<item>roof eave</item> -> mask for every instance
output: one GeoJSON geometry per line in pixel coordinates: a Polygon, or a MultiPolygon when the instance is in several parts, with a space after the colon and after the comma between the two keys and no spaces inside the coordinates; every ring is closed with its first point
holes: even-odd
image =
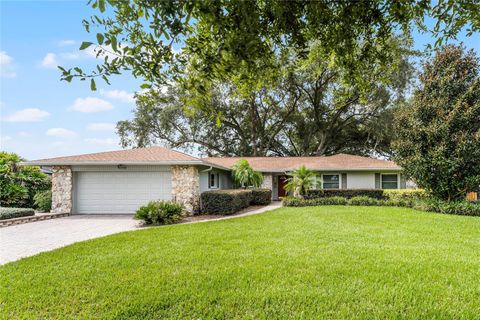
{"type": "Polygon", "coordinates": [[[210,163],[199,160],[179,160],[157,161],[105,161],[57,161],[53,160],[51,161],[32,161],[20,162],[19,165],[26,166],[59,166],[92,165],[198,165],[211,166],[217,168],[227,170],[231,170],[225,167],[210,163]]]}

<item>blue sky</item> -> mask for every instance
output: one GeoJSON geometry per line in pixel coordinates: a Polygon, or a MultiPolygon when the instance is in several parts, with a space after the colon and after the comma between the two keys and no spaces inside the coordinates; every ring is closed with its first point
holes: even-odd
{"type": "MultiPolygon", "coordinates": [[[[77,50],[82,41],[91,39],[92,35],[86,34],[81,23],[82,19],[90,16],[93,12],[84,1],[0,1],[0,150],[14,152],[28,159],[36,159],[64,155],[120,149],[114,127],[117,121],[131,118],[131,112],[134,107],[133,94],[139,87],[140,81],[127,74],[113,78],[110,87],[102,82],[97,83],[98,91],[91,92],[88,83],[76,81],[70,83],[60,82],[57,65],[68,66],[80,66],[87,70],[95,66],[95,57],[91,53],[77,50]]],[[[480,34],[469,38],[460,35],[459,39],[468,47],[480,52],[480,34]]],[[[415,34],[415,47],[422,50],[424,45],[435,42],[429,35],[415,34]]]]}

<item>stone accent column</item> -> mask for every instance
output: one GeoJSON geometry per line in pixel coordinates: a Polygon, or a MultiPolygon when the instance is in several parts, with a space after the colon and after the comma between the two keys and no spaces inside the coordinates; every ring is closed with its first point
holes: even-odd
{"type": "Polygon", "coordinates": [[[54,166],[52,170],[52,206],[51,213],[65,213],[72,214],[72,192],[73,188],[72,173],[71,167],[67,166],[54,166]]]}
{"type": "Polygon", "coordinates": [[[271,174],[266,173],[264,174],[263,175],[264,179],[261,186],[262,189],[267,189],[272,190],[272,200],[273,198],[273,175],[271,174]]]}
{"type": "Polygon", "coordinates": [[[273,186],[273,178],[272,174],[263,174],[264,179],[261,186],[262,189],[268,189],[272,190],[273,186]]]}
{"type": "Polygon", "coordinates": [[[193,166],[184,165],[180,166],[172,166],[172,197],[174,201],[183,205],[187,214],[192,215],[199,211],[200,203],[199,173],[197,167],[193,166]]]}

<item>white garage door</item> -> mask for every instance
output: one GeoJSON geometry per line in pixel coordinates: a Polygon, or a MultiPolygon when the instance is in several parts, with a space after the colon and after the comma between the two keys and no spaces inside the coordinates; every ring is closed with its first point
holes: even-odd
{"type": "Polygon", "coordinates": [[[171,200],[171,173],[167,171],[159,172],[148,172],[77,172],[75,178],[75,203],[74,212],[81,214],[132,214],[141,206],[152,200],[171,200]]]}

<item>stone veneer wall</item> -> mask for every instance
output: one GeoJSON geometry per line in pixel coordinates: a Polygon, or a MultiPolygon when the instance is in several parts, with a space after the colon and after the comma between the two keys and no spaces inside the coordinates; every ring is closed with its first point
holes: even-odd
{"type": "Polygon", "coordinates": [[[264,179],[262,183],[261,188],[265,189],[269,189],[272,190],[273,188],[273,178],[272,174],[263,174],[264,178],[264,179]]]}
{"type": "Polygon", "coordinates": [[[52,206],[51,213],[66,213],[71,214],[72,210],[72,188],[73,190],[72,172],[71,167],[67,166],[54,166],[52,172],[52,206]]]}
{"type": "Polygon", "coordinates": [[[185,211],[189,214],[194,214],[198,212],[200,208],[200,197],[199,174],[197,167],[193,166],[187,166],[172,166],[172,197],[174,201],[181,204],[185,207],[185,211]]]}

